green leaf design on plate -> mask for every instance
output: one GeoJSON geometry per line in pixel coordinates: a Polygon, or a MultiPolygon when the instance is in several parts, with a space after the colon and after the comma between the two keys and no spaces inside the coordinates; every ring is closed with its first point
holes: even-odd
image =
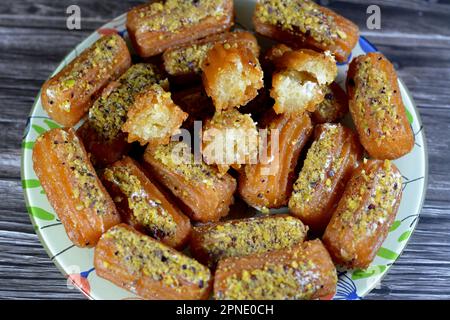
{"type": "Polygon", "coordinates": [[[31,149],[29,150],[33,149],[35,143],[30,141],[31,142],[27,142],[23,141],[22,144],[22,148],[25,149],[31,149]]]}
{"type": "Polygon", "coordinates": [[[40,181],[36,179],[25,179],[27,180],[22,180],[22,186],[24,189],[29,188],[36,188],[40,186],[40,181]]]}
{"type": "Polygon", "coordinates": [[[61,126],[56,123],[48,119],[47,119],[43,121],[45,122],[44,123],[51,129],[60,128],[60,127],[61,126]]]}
{"type": "Polygon", "coordinates": [[[44,192],[46,191],[42,189],[40,192],[40,194],[47,194],[44,192]]]}
{"type": "Polygon", "coordinates": [[[410,236],[412,232],[411,231],[407,231],[403,233],[399,236],[398,241],[399,242],[401,242],[407,240],[410,236]]]}
{"type": "Polygon", "coordinates": [[[372,266],[364,270],[360,269],[354,270],[352,274],[352,280],[355,280],[362,279],[370,277],[383,273],[386,269],[387,267],[384,265],[379,265],[375,266],[372,266]]]}
{"type": "Polygon", "coordinates": [[[27,208],[31,215],[42,220],[50,221],[54,219],[55,217],[55,215],[41,208],[37,207],[27,207],[27,208]]]}
{"type": "Polygon", "coordinates": [[[38,125],[34,124],[33,123],[32,127],[38,134],[42,134],[46,132],[46,129],[38,125]]]}
{"type": "Polygon", "coordinates": [[[405,109],[407,117],[409,123],[412,124],[414,120],[412,115],[406,107],[405,109]]]}
{"type": "Polygon", "coordinates": [[[397,221],[394,221],[391,227],[390,226],[389,232],[395,231],[401,224],[401,221],[399,220],[395,220],[397,221]]]}
{"type": "Polygon", "coordinates": [[[396,252],[395,254],[395,252],[383,247],[381,247],[378,252],[377,255],[378,256],[384,258],[384,259],[393,260],[397,259],[398,255],[396,252]]]}

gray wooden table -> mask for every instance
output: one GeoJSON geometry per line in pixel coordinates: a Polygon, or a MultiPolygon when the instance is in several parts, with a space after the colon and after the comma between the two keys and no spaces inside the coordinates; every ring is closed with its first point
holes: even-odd
{"type": "MultiPolygon", "coordinates": [[[[44,81],[68,52],[95,29],[138,3],[138,1],[48,0],[1,0],[0,5],[0,250],[0,298],[13,299],[84,299],[83,295],[74,289],[68,289],[64,278],[49,259],[34,232],[25,208],[20,178],[20,144],[27,116],[40,87],[44,81]],[[79,5],[82,13],[81,31],[69,31],[66,27],[66,8],[73,3],[79,5]]],[[[401,77],[413,95],[421,113],[428,143],[429,159],[429,186],[425,203],[418,226],[406,249],[384,279],[380,288],[373,291],[366,299],[450,299],[450,80],[450,1],[441,0],[361,1],[321,1],[356,22],[365,36],[394,63],[401,77]],[[369,4],[378,4],[381,8],[381,30],[367,30],[366,25],[366,9],[369,4]]]]}

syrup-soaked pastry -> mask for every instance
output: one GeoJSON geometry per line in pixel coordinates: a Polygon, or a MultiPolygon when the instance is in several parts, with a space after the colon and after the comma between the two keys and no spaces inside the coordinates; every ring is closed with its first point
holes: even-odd
{"type": "Polygon", "coordinates": [[[201,121],[200,125],[202,126],[204,122],[208,119],[212,118],[215,112],[215,109],[211,99],[209,98],[204,90],[202,85],[184,89],[173,93],[172,98],[175,104],[179,106],[182,110],[188,114],[187,118],[181,127],[189,129],[193,127],[195,121],[201,121]]]}
{"type": "Polygon", "coordinates": [[[299,244],[289,248],[241,257],[233,257],[225,259],[219,261],[214,280],[214,298],[221,300],[267,300],[271,299],[278,300],[301,300],[325,298],[331,297],[336,293],[337,276],[335,267],[327,251],[319,239],[299,244]]]}
{"type": "Polygon", "coordinates": [[[331,10],[321,6],[310,0],[258,0],[253,17],[254,26],[256,31],[262,35],[271,38],[294,48],[308,48],[320,51],[330,51],[336,58],[340,62],[346,62],[359,38],[359,29],[355,24],[331,10]]]}
{"type": "Polygon", "coordinates": [[[254,52],[255,56],[259,56],[259,47],[256,38],[252,33],[244,31],[238,31],[236,32],[227,32],[219,34],[215,34],[186,44],[181,46],[166,50],[162,56],[166,72],[179,83],[188,83],[200,76],[202,64],[209,50],[217,43],[227,43],[231,45],[236,44],[240,46],[246,46],[254,52]]]}
{"type": "Polygon", "coordinates": [[[165,89],[168,90],[168,81],[159,73],[157,68],[151,64],[140,63],[132,66],[116,81],[112,83],[106,88],[106,92],[97,100],[89,111],[89,117],[84,125],[79,129],[79,133],[82,138],[88,152],[90,153],[94,163],[99,166],[110,164],[120,159],[122,155],[126,153],[129,147],[126,141],[128,136],[121,130],[126,121],[128,112],[133,106],[138,96],[144,92],[150,89],[153,85],[158,84],[165,89]]]}
{"type": "Polygon", "coordinates": [[[337,207],[323,236],[323,241],[335,263],[350,268],[367,268],[373,260],[386,237],[395,218],[400,204],[402,193],[402,177],[396,166],[389,160],[365,160],[363,164],[354,172],[337,207]]]}
{"type": "Polygon", "coordinates": [[[314,112],[318,104],[322,102],[325,94],[323,86],[331,84],[337,76],[337,68],[333,56],[329,52],[321,53],[306,49],[287,51],[279,58],[274,58],[273,62],[277,71],[273,74],[272,79],[271,97],[275,99],[274,110],[278,113],[287,113],[293,115],[304,113],[305,111],[314,112]]]}
{"type": "Polygon", "coordinates": [[[133,46],[137,53],[142,57],[150,57],[161,53],[170,48],[179,46],[210,35],[228,30],[233,24],[233,0],[198,0],[194,1],[178,0],[166,0],[164,1],[155,1],[135,7],[128,12],[126,26],[133,46]]]}
{"type": "Polygon", "coordinates": [[[362,157],[362,148],[359,143],[356,135],[349,129],[344,127],[340,124],[325,124],[316,126],[315,131],[316,138],[309,150],[297,180],[294,184],[292,193],[289,203],[290,213],[299,218],[314,231],[319,233],[324,231],[351,175],[354,169],[358,166],[358,162],[362,157]]]}
{"type": "Polygon", "coordinates": [[[207,55],[202,64],[202,73],[203,84],[207,93],[212,99],[217,111],[243,106],[256,97],[259,89],[263,88],[263,72],[259,63],[258,58],[247,46],[240,45],[237,43],[232,44],[228,43],[217,43],[213,48],[208,51],[207,55]]]}
{"type": "Polygon", "coordinates": [[[209,269],[193,259],[158,241],[138,232],[128,225],[121,224],[112,228],[101,237],[95,249],[94,258],[94,264],[97,275],[145,299],[156,300],[186,300],[207,299],[211,290],[212,276],[209,269]]]}
{"type": "Polygon", "coordinates": [[[258,131],[255,123],[249,114],[242,114],[236,109],[231,109],[214,113],[213,119],[207,120],[203,128],[203,146],[202,151],[205,162],[210,165],[217,165],[219,171],[222,175],[227,172],[230,166],[236,168],[240,168],[242,164],[256,163],[258,158],[258,131]]]}
{"type": "Polygon", "coordinates": [[[131,62],[131,58],[125,41],[117,34],[102,37],[98,40],[55,75],[44,83],[41,93],[41,97],[42,105],[51,118],[64,126],[73,126],[85,115],[103,89],[109,82],[114,80],[129,68],[131,62]]]}
{"type": "Polygon", "coordinates": [[[340,85],[334,82],[329,85],[323,88],[324,93],[325,93],[323,101],[317,105],[316,110],[312,113],[312,118],[315,123],[333,123],[338,121],[345,116],[348,112],[348,99],[347,95],[340,85]]]}
{"type": "Polygon", "coordinates": [[[232,257],[236,257],[286,248],[293,246],[304,241],[308,228],[298,219],[288,215],[278,214],[261,217],[242,219],[230,220],[222,222],[202,224],[195,226],[191,235],[190,244],[190,250],[195,258],[206,265],[213,266],[221,259],[232,257]]]}
{"type": "Polygon", "coordinates": [[[109,192],[124,220],[138,230],[151,236],[172,247],[179,248],[185,243],[190,232],[190,220],[180,210],[175,204],[171,202],[147,176],[137,163],[129,157],[124,157],[123,159],[116,162],[104,170],[101,176],[102,181],[109,192]]]}
{"type": "Polygon", "coordinates": [[[33,149],[33,164],[34,170],[47,196],[49,202],[63,225],[70,240],[78,247],[93,247],[104,232],[121,221],[120,216],[111,198],[101,183],[92,165],[81,141],[72,129],[55,128],[45,133],[38,138],[33,149]]]}
{"type": "Polygon", "coordinates": [[[414,136],[408,121],[402,99],[395,70],[392,64],[380,53],[370,53],[353,59],[349,67],[347,78],[347,90],[349,97],[349,106],[351,115],[357,129],[361,143],[367,151],[371,157],[378,159],[396,159],[410,152],[414,145],[414,136]]]}
{"type": "Polygon", "coordinates": [[[178,133],[183,122],[189,115],[183,111],[171,100],[171,93],[166,91],[159,85],[155,84],[148,89],[137,96],[132,106],[127,113],[127,119],[122,127],[122,131],[128,134],[128,143],[138,141],[141,145],[150,144],[167,144],[172,136],[178,133]]]}
{"type": "Polygon", "coordinates": [[[278,208],[287,205],[290,196],[292,191],[292,186],[296,178],[295,171],[300,154],[302,150],[308,141],[313,131],[313,127],[309,115],[305,113],[299,116],[290,116],[283,114],[275,116],[273,110],[269,110],[263,118],[267,119],[267,137],[266,152],[267,162],[260,159],[259,163],[246,165],[239,173],[238,187],[241,198],[248,204],[253,207],[264,211],[271,208],[278,208]],[[274,142],[277,147],[273,146],[274,142]]]}
{"type": "Polygon", "coordinates": [[[229,208],[234,200],[233,195],[236,188],[236,182],[234,178],[228,174],[220,175],[217,169],[204,163],[201,158],[196,160],[187,145],[182,142],[172,142],[167,145],[161,145],[154,147],[148,146],[144,155],[144,160],[147,166],[149,173],[153,176],[173,194],[184,206],[183,210],[192,220],[201,222],[216,221],[225,216],[229,213],[229,208]]]}

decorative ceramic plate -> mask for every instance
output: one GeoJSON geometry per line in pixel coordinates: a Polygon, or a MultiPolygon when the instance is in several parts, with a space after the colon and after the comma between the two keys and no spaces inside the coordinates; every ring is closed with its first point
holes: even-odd
{"type": "MultiPolygon", "coordinates": [[[[51,259],[64,275],[69,279],[68,284],[72,283],[88,297],[92,299],[132,299],[138,297],[97,276],[93,267],[93,249],[81,249],[74,246],[68,238],[62,225],[49,203],[32,167],[32,153],[35,140],[42,133],[59,125],[50,119],[42,107],[39,93],[36,99],[28,119],[22,145],[22,181],[28,211],[37,234],[51,259]]],[[[417,223],[422,207],[426,189],[428,171],[427,166],[427,151],[420,116],[412,98],[404,84],[400,80],[400,89],[407,113],[415,138],[415,146],[411,153],[395,161],[404,178],[403,195],[397,217],[375,259],[367,270],[339,271],[339,281],[334,299],[359,299],[367,294],[378,284],[405,247],[417,223]]],[[[103,34],[117,33],[128,40],[125,24],[127,14],[123,14],[99,29],[78,45],[60,64],[53,74],[55,74],[103,34]]],[[[252,30],[251,18],[256,1],[235,1],[237,27],[252,30]]],[[[352,57],[378,50],[361,36],[352,53],[352,57]]],[[[338,65],[339,73],[337,81],[343,86],[348,66],[347,62],[338,65]]],[[[268,42],[260,38],[262,46],[268,42]]]]}

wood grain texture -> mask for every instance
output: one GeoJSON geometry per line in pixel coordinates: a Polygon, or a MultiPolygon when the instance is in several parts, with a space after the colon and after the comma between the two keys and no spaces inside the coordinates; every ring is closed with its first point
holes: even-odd
{"type": "MultiPolygon", "coordinates": [[[[140,1],[46,0],[2,0],[0,4],[0,190],[1,200],[0,208],[0,298],[13,299],[85,299],[77,290],[67,288],[66,281],[47,256],[34,231],[25,208],[20,179],[20,144],[27,116],[41,85],[65,55],[77,44],[102,24],[124,12],[140,1]],[[70,31],[66,29],[66,8],[71,4],[79,5],[82,12],[82,31],[70,31]]],[[[378,289],[373,290],[366,299],[450,299],[450,89],[450,2],[417,0],[383,1],[370,0],[366,1],[347,0],[343,1],[320,1],[357,23],[366,37],[394,63],[401,77],[413,95],[422,117],[429,151],[429,186],[424,207],[417,228],[402,255],[390,270],[378,289]],[[382,8],[382,30],[366,30],[366,7],[371,4],[377,4],[382,8]]]]}

